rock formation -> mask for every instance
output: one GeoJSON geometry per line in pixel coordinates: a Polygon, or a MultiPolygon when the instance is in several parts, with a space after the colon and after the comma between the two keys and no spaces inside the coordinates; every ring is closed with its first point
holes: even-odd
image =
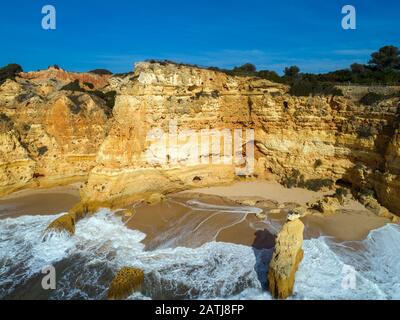
{"type": "Polygon", "coordinates": [[[52,222],[45,231],[45,234],[48,234],[50,232],[66,232],[72,236],[75,232],[76,218],[75,214],[71,213],[70,213],[63,215],[52,222]]]}
{"type": "Polygon", "coordinates": [[[109,289],[108,294],[108,300],[120,300],[128,298],[133,292],[140,290],[144,280],[144,272],[139,269],[128,267],[123,267],[117,274],[113,280],[109,289]]]}
{"type": "Polygon", "coordinates": [[[271,294],[275,297],[281,299],[285,299],[292,295],[295,281],[295,274],[299,265],[303,258],[303,248],[302,250],[304,225],[299,218],[287,221],[277,236],[274,252],[269,266],[268,277],[268,284],[271,294]]]}
{"type": "Polygon", "coordinates": [[[340,201],[335,197],[331,196],[326,196],[321,199],[317,200],[316,202],[310,203],[308,205],[310,209],[316,210],[321,213],[325,215],[330,215],[336,213],[341,207],[340,201]]]}
{"type": "MultiPolygon", "coordinates": [[[[50,70],[37,73],[21,74],[21,78],[6,81],[0,88],[0,196],[23,188],[32,187],[46,187],[67,184],[78,181],[86,181],[90,170],[94,167],[97,152],[107,133],[108,123],[107,108],[105,102],[93,95],[83,92],[64,91],[60,89],[73,77],[69,74],[64,72],[66,79],[55,76],[62,71],[56,70],[56,75],[50,70]]],[[[94,76],[84,78],[89,82],[94,76]]]]}
{"type": "Polygon", "coordinates": [[[178,131],[185,130],[251,128],[255,130],[254,139],[250,141],[243,137],[242,145],[252,141],[256,144],[254,171],[253,175],[257,177],[274,176],[278,178],[299,174],[305,185],[332,184],[339,180],[355,188],[367,186],[375,190],[381,202],[394,212],[400,213],[399,193],[400,187],[398,167],[399,141],[397,132],[399,124],[398,108],[400,99],[389,99],[375,107],[361,106],[342,97],[293,97],[287,94],[287,87],[264,80],[239,77],[231,77],[219,72],[171,64],[153,63],[138,63],[134,75],[114,87],[118,92],[111,131],[99,149],[96,166],[90,173],[88,182],[82,193],[84,201],[124,201],[160,192],[165,193],[189,188],[229,182],[235,180],[235,166],[231,164],[192,164],[189,159],[190,141],[169,141],[171,148],[179,160],[168,158],[169,154],[157,153],[166,157],[168,161],[160,161],[155,155],[161,146],[147,137],[151,130],[157,128],[169,133],[170,120],[176,121],[178,131]]]}
{"type": "Polygon", "coordinates": [[[0,195],[24,188],[60,185],[78,181],[86,182],[82,190],[82,202],[111,206],[138,200],[147,200],[154,194],[162,194],[191,188],[233,182],[238,176],[251,176],[257,178],[273,178],[292,184],[310,188],[331,187],[337,180],[355,190],[366,188],[373,190],[379,202],[394,213],[400,214],[400,123],[399,98],[388,99],[375,106],[364,106],[344,97],[319,96],[311,97],[294,97],[289,95],[287,86],[256,78],[229,76],[221,72],[169,63],[143,62],[137,64],[133,74],[118,76],[70,73],[54,68],[34,73],[22,73],[14,80],[8,80],[0,86],[0,195]],[[242,148],[235,152],[244,158],[236,163],[224,153],[216,153],[214,146],[223,144],[224,139],[214,133],[221,131],[229,142],[235,129],[243,132],[236,143],[242,148]],[[250,173],[237,172],[249,164],[245,160],[250,151],[246,147],[254,143],[254,171],[250,173]],[[116,92],[115,105],[113,109],[103,95],[116,92]],[[80,83],[74,91],[62,90],[67,84],[76,81],[80,83]],[[246,129],[254,129],[254,135],[247,135],[246,129]],[[201,147],[193,150],[196,140],[201,147]],[[101,89],[104,94],[94,94],[101,89]],[[212,161],[214,156],[221,161],[212,161]]]}

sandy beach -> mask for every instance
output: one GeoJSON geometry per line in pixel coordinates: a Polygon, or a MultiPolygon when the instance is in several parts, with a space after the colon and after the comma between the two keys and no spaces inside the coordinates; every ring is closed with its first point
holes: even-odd
{"type": "Polygon", "coordinates": [[[0,219],[2,219],[24,215],[48,215],[66,212],[77,203],[78,203],[80,198],[79,193],[79,183],[67,186],[59,187],[48,189],[24,190],[20,191],[0,199],[0,219]]]}
{"type": "MultiPolygon", "coordinates": [[[[298,189],[286,189],[274,182],[241,182],[228,186],[194,190],[167,195],[163,201],[153,204],[142,202],[112,212],[101,210],[95,215],[91,215],[79,223],[76,234],[71,238],[56,238],[43,242],[43,231],[54,218],[46,215],[52,215],[67,211],[79,201],[78,185],[42,190],[27,190],[0,200],[0,225],[7,250],[3,252],[10,264],[6,266],[7,277],[13,280],[21,264],[15,262],[39,263],[49,255],[57,262],[61,255],[67,255],[54,265],[61,276],[61,285],[79,287],[90,292],[91,297],[104,298],[104,288],[109,286],[114,271],[109,266],[117,261],[122,261],[126,265],[140,265],[150,270],[144,294],[156,298],[174,298],[178,295],[185,296],[189,289],[197,290],[197,279],[201,278],[207,285],[227,274],[229,285],[237,277],[241,279],[253,279],[249,282],[238,280],[241,290],[265,278],[264,268],[275,245],[275,237],[285,222],[289,211],[300,204],[317,199],[324,194],[298,189]],[[173,271],[173,280],[160,287],[159,277],[170,279],[173,271]],[[79,250],[78,254],[69,253],[71,249],[79,250]],[[35,231],[26,233],[27,226],[35,231]],[[170,286],[176,282],[178,287],[170,286]]],[[[324,235],[333,239],[332,243],[339,242],[354,254],[365,250],[363,241],[372,230],[382,227],[391,221],[376,216],[354,201],[350,201],[337,213],[329,216],[309,215],[301,218],[305,225],[303,248],[306,256],[299,276],[309,273],[309,279],[318,274],[320,266],[327,262],[331,268],[339,268],[335,273],[340,275],[339,257],[325,243],[324,235]]],[[[23,274],[28,280],[22,285],[14,286],[11,280],[6,288],[12,288],[5,296],[10,299],[49,299],[51,292],[41,290],[41,273],[32,276],[29,269],[23,274]]],[[[70,299],[87,298],[85,291],[81,294],[74,290],[67,291],[70,299]]],[[[330,279],[333,285],[342,281],[330,279]]],[[[319,283],[310,285],[318,288],[319,283]]],[[[238,294],[235,290],[230,295],[238,294]]]]}
{"type": "MultiPolygon", "coordinates": [[[[273,248],[275,235],[284,223],[289,210],[298,205],[303,205],[310,201],[314,201],[326,194],[322,192],[315,192],[298,188],[288,189],[278,183],[270,181],[256,182],[239,182],[232,185],[191,190],[169,195],[165,201],[153,205],[141,204],[134,208],[122,209],[118,212],[122,217],[128,227],[144,232],[147,236],[143,242],[148,250],[164,246],[174,246],[197,247],[211,241],[219,241],[252,246],[258,248],[273,248]],[[263,201],[253,206],[240,204],[243,200],[263,201]],[[252,210],[258,210],[267,216],[261,220],[252,210]],[[197,205],[190,205],[194,201],[198,201],[197,205]]],[[[350,200],[341,209],[340,213],[328,216],[311,215],[302,218],[305,225],[305,239],[323,235],[332,237],[339,241],[361,240],[372,230],[383,226],[389,223],[388,219],[377,217],[366,209],[358,201],[350,200]]],[[[25,215],[45,215],[66,212],[79,201],[79,184],[49,189],[29,190],[21,191],[0,200],[0,219],[25,215]]]]}
{"type": "MultiPolygon", "coordinates": [[[[267,220],[271,220],[275,223],[282,225],[286,218],[287,213],[293,203],[304,205],[308,202],[314,201],[332,192],[316,192],[299,188],[288,189],[276,182],[271,181],[239,182],[229,186],[213,187],[180,192],[186,195],[197,193],[205,195],[216,195],[227,198],[233,201],[251,199],[258,200],[271,200],[278,203],[283,209],[278,213],[269,213],[271,208],[266,209],[261,206],[267,214],[267,220]]],[[[339,241],[354,241],[364,239],[370,231],[381,227],[390,222],[388,219],[376,216],[368,210],[360,203],[354,200],[350,199],[340,209],[339,213],[328,216],[324,216],[314,215],[301,218],[305,224],[305,238],[319,237],[323,235],[332,237],[339,241]]],[[[231,229],[240,233],[240,226],[236,225],[231,229]]]]}

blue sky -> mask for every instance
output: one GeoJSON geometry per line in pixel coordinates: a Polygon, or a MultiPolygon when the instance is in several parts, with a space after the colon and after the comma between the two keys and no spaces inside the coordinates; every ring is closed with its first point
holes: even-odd
{"type": "Polygon", "coordinates": [[[207,66],[231,67],[248,62],[254,63],[260,69],[270,69],[281,73],[285,66],[297,65],[305,72],[325,72],[347,67],[354,62],[367,63],[370,53],[387,44],[400,46],[400,1],[396,0],[273,0],[217,0],[179,1],[115,0],[111,1],[93,0],[14,0],[0,2],[0,66],[13,62],[21,64],[25,70],[43,69],[55,63],[68,70],[85,71],[97,68],[106,68],[116,72],[132,71],[134,62],[152,58],[173,60],[207,66]],[[55,5],[57,12],[57,30],[43,30],[41,26],[41,7],[48,4],[55,5]],[[341,26],[341,7],[346,4],[354,5],[357,11],[357,30],[343,30],[341,26]]]}

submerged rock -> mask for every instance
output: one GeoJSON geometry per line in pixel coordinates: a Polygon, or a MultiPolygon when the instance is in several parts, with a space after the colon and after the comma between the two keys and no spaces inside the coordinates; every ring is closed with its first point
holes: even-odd
{"type": "Polygon", "coordinates": [[[66,232],[72,235],[75,233],[76,218],[75,214],[71,213],[68,213],[58,218],[51,223],[47,228],[45,232],[46,233],[52,232],[53,231],[62,232],[66,232]]]}
{"type": "Polygon", "coordinates": [[[268,279],[270,292],[275,297],[281,299],[285,299],[292,295],[295,279],[295,274],[299,265],[303,258],[303,248],[302,250],[304,225],[299,219],[295,219],[287,222],[279,233],[276,239],[275,249],[269,266],[268,279]]]}
{"type": "Polygon", "coordinates": [[[110,287],[108,294],[108,300],[118,300],[125,299],[130,296],[134,292],[140,290],[141,287],[144,280],[144,271],[136,268],[128,267],[123,267],[117,274],[113,280],[110,287]]]}

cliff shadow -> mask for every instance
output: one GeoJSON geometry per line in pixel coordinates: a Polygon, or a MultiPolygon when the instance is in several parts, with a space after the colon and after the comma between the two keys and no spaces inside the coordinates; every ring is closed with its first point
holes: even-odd
{"type": "Polygon", "coordinates": [[[252,244],[252,249],[254,253],[256,264],[255,262],[254,268],[263,290],[268,290],[267,276],[270,260],[271,260],[275,244],[275,235],[266,229],[262,230],[257,230],[255,233],[255,238],[252,244]]]}

